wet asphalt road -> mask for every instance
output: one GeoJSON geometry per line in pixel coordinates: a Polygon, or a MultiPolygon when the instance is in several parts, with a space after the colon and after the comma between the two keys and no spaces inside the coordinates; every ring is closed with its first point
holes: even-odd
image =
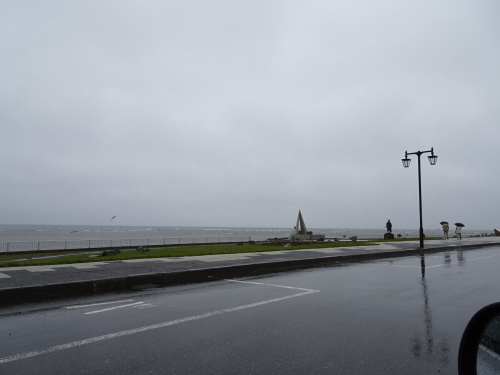
{"type": "Polygon", "coordinates": [[[299,271],[243,280],[223,280],[204,284],[133,292],[0,309],[0,374],[188,374],[455,374],[459,342],[467,322],[478,309],[490,303],[500,301],[499,282],[500,246],[473,250],[457,250],[426,255],[381,260],[299,271]]]}

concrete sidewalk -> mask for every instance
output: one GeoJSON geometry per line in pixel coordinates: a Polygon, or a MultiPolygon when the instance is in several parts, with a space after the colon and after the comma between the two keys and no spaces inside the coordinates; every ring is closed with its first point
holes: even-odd
{"type": "MultiPolygon", "coordinates": [[[[22,303],[48,299],[102,293],[130,289],[139,289],[154,286],[164,286],[203,282],[217,279],[254,276],[296,269],[336,264],[342,262],[357,262],[366,260],[415,255],[420,254],[419,241],[380,242],[378,245],[285,251],[200,256],[190,257],[163,258],[85,263],[48,266],[36,266],[0,268],[0,305],[15,303],[22,303]]],[[[425,241],[424,253],[428,253],[459,249],[468,249],[478,247],[500,245],[500,237],[474,237],[461,240],[454,239],[425,241]]]]}

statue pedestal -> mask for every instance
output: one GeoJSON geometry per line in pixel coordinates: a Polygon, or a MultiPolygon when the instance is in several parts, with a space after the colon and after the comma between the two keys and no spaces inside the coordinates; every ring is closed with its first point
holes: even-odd
{"type": "Polygon", "coordinates": [[[384,236],[384,240],[393,239],[394,239],[394,234],[390,233],[385,233],[384,236]]]}

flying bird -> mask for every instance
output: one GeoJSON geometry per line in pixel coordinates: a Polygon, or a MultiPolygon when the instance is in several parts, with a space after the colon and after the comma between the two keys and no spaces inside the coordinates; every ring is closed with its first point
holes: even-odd
{"type": "Polygon", "coordinates": [[[117,216],[114,216],[110,219],[112,220],[117,216]]]}

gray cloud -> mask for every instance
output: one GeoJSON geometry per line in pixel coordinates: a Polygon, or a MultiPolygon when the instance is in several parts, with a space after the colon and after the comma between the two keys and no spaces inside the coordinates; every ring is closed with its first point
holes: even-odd
{"type": "Polygon", "coordinates": [[[0,4],[0,47],[4,57],[0,63],[0,164],[2,171],[0,223],[107,224],[111,215],[118,215],[121,225],[291,226],[300,207],[311,227],[382,227],[388,217],[401,228],[418,228],[417,172],[415,156],[410,169],[402,168],[403,153],[434,148],[440,159],[433,168],[423,159],[424,226],[434,228],[440,220],[461,220],[470,228],[490,230],[499,224],[495,198],[499,181],[496,160],[499,108],[496,102],[500,89],[499,5],[493,1],[438,2],[409,0],[396,2],[300,1],[219,1],[197,1],[15,2],[0,4]]]}

